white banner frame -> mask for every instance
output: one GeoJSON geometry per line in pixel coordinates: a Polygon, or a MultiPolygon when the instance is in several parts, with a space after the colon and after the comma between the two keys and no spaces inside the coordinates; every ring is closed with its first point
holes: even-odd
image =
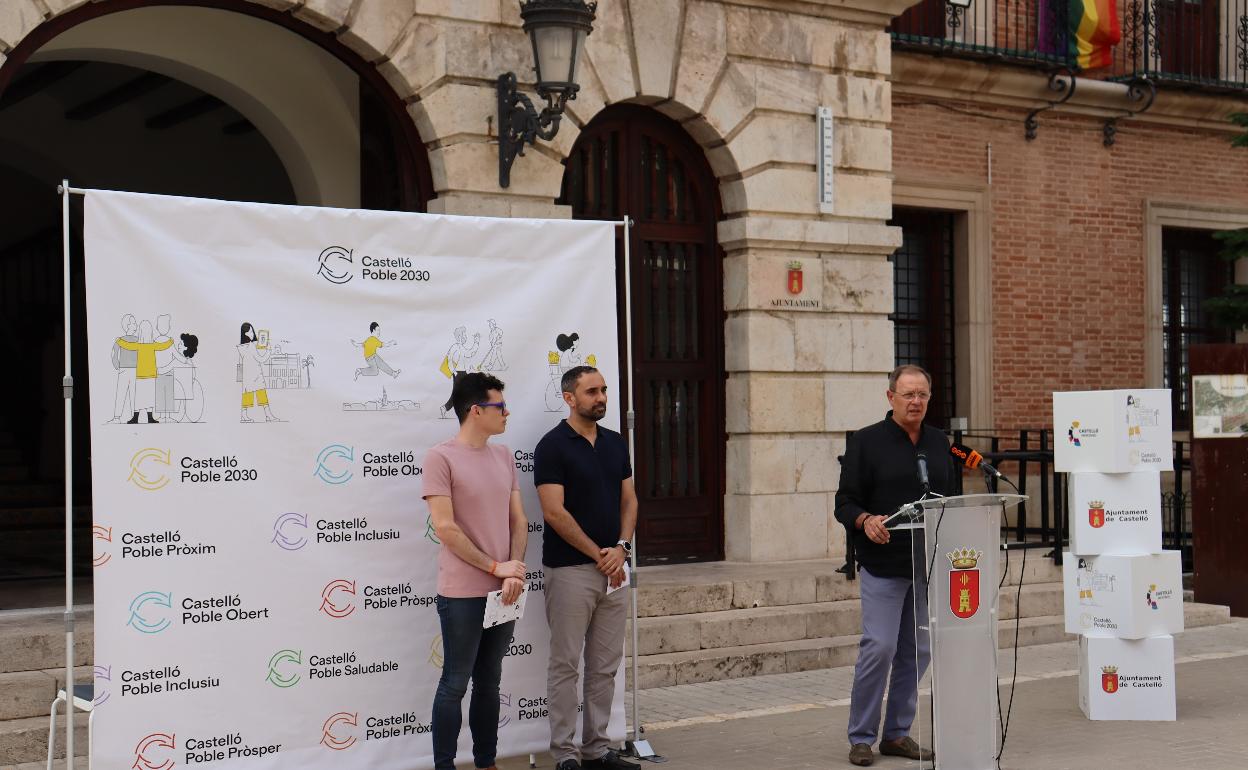
{"type": "MultiPolygon", "coordinates": [[[[65,503],[65,606],[64,613],[66,648],[65,682],[66,702],[66,737],[65,768],[72,770],[75,757],[74,737],[75,681],[74,641],[75,635],[73,548],[73,426],[72,415],[74,388],[71,354],[71,312],[70,195],[85,197],[95,190],[71,186],[67,178],[56,187],[62,207],[63,269],[64,372],[62,386],[64,403],[65,475],[64,487],[65,503]]],[[[635,463],[635,423],[633,363],[633,329],[631,307],[631,230],[636,221],[626,214],[620,221],[607,221],[603,223],[624,228],[623,251],[624,286],[624,336],[626,364],[621,374],[625,383],[626,397],[625,423],[630,459],[635,463]]],[[[631,701],[631,718],[627,726],[627,734],[632,738],[625,744],[629,750],[642,757],[654,756],[640,723],[637,693],[638,671],[638,595],[637,591],[638,539],[634,531],[634,547],[630,558],[633,577],[630,584],[630,606],[632,647],[629,653],[632,675],[628,688],[631,701]]],[[[49,735],[50,744],[56,737],[49,735]]],[[[49,746],[49,759],[53,753],[49,746]]]]}

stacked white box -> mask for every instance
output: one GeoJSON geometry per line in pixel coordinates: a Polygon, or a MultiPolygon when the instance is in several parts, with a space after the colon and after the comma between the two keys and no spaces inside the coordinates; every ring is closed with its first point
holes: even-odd
{"type": "Polygon", "coordinates": [[[1071,473],[1068,477],[1068,499],[1070,550],[1080,555],[1126,554],[1152,554],[1161,552],[1161,507],[1160,474],[1156,471],[1141,471],[1136,473],[1071,473]]]}
{"type": "Polygon", "coordinates": [[[1129,642],[1112,638],[1080,636],[1079,700],[1081,709],[1090,720],[1174,721],[1176,717],[1173,636],[1163,635],[1129,642]]]}
{"type": "Polygon", "coordinates": [[[1069,473],[1068,496],[1070,551],[1064,555],[1065,630],[1080,635],[1080,707],[1093,720],[1175,720],[1173,636],[1183,629],[1181,557],[1178,551],[1163,551],[1159,472],[1173,469],[1170,400],[1169,390],[1113,390],[1054,394],[1055,470],[1069,473]]]}

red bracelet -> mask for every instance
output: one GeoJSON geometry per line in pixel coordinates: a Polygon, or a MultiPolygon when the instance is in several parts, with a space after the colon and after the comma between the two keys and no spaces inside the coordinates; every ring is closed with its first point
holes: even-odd
{"type": "Polygon", "coordinates": [[[496,561],[492,561],[490,569],[488,571],[491,575],[496,577],[498,576],[494,575],[496,569],[498,564],[496,561]]]}

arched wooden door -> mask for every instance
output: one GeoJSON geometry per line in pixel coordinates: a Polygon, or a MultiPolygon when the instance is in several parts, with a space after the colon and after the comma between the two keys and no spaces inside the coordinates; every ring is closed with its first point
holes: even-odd
{"type": "MultiPolygon", "coordinates": [[[[631,105],[609,106],[584,129],[567,161],[561,202],[571,205],[577,219],[631,219],[632,317],[633,345],[636,424],[634,471],[640,505],[638,550],[644,563],[723,559],[724,434],[724,386],[722,256],[715,236],[720,207],[716,183],[700,147],[674,122],[649,108],[631,105]]],[[[617,282],[622,296],[623,228],[617,241],[617,282]]],[[[626,328],[619,303],[621,337],[626,328]]]]}

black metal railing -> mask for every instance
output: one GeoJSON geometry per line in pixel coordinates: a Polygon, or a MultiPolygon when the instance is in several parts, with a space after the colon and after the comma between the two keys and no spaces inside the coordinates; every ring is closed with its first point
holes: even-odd
{"type": "Polygon", "coordinates": [[[1248,0],[1131,0],[1119,3],[1122,20],[1122,38],[1115,50],[1115,75],[1124,78],[1147,78],[1158,81],[1231,89],[1248,88],[1248,0]]]}
{"type": "Polygon", "coordinates": [[[965,9],[944,0],[924,0],[894,20],[889,30],[897,47],[943,52],[975,58],[989,58],[1052,66],[1067,66],[1071,60],[1069,41],[1069,0],[973,0],[965,9]]]}
{"type": "MultiPolygon", "coordinates": [[[[1129,81],[1143,80],[1219,90],[1241,90],[1248,87],[1248,0],[1119,0],[1121,39],[1113,49],[1109,66],[1095,66],[1092,77],[1129,81]]],[[[896,47],[971,58],[994,59],[1053,68],[1079,69],[1078,47],[1071,29],[1071,0],[972,0],[965,9],[945,0],[924,0],[895,19],[889,29],[896,47]]]]}
{"type": "MultiPolygon", "coordinates": [[[[1068,474],[1054,471],[1053,431],[1049,429],[1022,429],[1017,431],[976,430],[947,432],[953,442],[967,444],[979,450],[987,460],[1017,485],[1018,492],[1030,498],[1015,509],[1011,522],[1002,522],[1002,539],[1010,548],[1047,549],[1046,555],[1060,566],[1069,541],[1068,474]]],[[[1162,474],[1162,548],[1181,551],[1184,572],[1191,572],[1193,567],[1190,493],[1185,475],[1191,468],[1190,443],[1182,441],[1174,441],[1174,474],[1162,474]]],[[[980,483],[977,472],[958,475],[955,490],[957,494],[972,493],[981,489],[992,492],[1011,492],[1010,488],[990,478],[980,483]]],[[[853,580],[855,568],[852,537],[847,537],[847,565],[840,570],[853,580]]]]}

